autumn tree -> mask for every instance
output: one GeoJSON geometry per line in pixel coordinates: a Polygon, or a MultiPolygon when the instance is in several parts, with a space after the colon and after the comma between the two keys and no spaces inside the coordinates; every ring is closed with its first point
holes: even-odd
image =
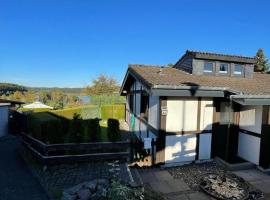
{"type": "Polygon", "coordinates": [[[260,48],[260,50],[259,48],[256,54],[256,60],[255,69],[253,69],[257,72],[267,72],[269,68],[269,62],[267,58],[265,57],[264,50],[260,48]]]}
{"type": "Polygon", "coordinates": [[[119,91],[119,87],[118,82],[114,78],[106,76],[107,75],[102,74],[97,78],[92,81],[92,85],[87,87],[86,90],[88,94],[93,95],[111,95],[114,93],[119,91]]]}

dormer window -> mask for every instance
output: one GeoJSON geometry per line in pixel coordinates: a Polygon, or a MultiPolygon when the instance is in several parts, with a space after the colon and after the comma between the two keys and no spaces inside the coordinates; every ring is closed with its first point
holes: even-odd
{"type": "Polygon", "coordinates": [[[234,74],[237,75],[242,75],[243,71],[243,66],[239,64],[235,64],[234,69],[234,74]]]}
{"type": "Polygon", "coordinates": [[[205,62],[204,65],[204,72],[208,73],[212,73],[213,71],[213,63],[211,62],[205,62]]]}
{"type": "Polygon", "coordinates": [[[219,73],[228,73],[229,64],[225,63],[222,63],[220,64],[219,73]]]}

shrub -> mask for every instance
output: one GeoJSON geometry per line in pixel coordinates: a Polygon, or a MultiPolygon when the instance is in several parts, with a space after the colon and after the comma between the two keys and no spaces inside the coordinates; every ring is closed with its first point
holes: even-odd
{"type": "Polygon", "coordinates": [[[83,132],[84,130],[83,138],[83,142],[95,142],[100,141],[100,135],[101,133],[99,121],[101,121],[97,118],[93,119],[91,119],[82,121],[83,125],[83,132]]]}
{"type": "Polygon", "coordinates": [[[107,195],[107,199],[110,200],[142,200],[144,199],[143,190],[141,189],[131,188],[125,185],[120,183],[121,182],[117,182],[113,181],[108,191],[107,195]]]}
{"type": "Polygon", "coordinates": [[[100,109],[101,111],[101,118],[103,119],[107,119],[111,118],[116,119],[124,119],[125,117],[125,105],[103,105],[103,107],[102,105],[100,109]]]}
{"type": "Polygon", "coordinates": [[[114,119],[108,119],[108,127],[107,131],[109,140],[112,141],[117,141],[121,140],[120,128],[119,127],[120,125],[118,120],[114,119]]]}
{"type": "Polygon", "coordinates": [[[65,131],[64,126],[64,121],[54,116],[47,112],[41,113],[42,112],[38,113],[29,113],[27,116],[28,131],[30,135],[46,143],[58,143],[62,141],[64,136],[65,131]]]}
{"type": "Polygon", "coordinates": [[[73,142],[78,143],[82,142],[83,136],[83,131],[82,120],[79,114],[75,113],[73,114],[73,118],[70,123],[69,132],[69,137],[68,142],[73,142]]]}

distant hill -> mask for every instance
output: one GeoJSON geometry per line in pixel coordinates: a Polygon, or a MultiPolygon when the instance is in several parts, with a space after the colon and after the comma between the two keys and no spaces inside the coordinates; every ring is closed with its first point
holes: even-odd
{"type": "Polygon", "coordinates": [[[27,88],[23,86],[17,84],[7,83],[0,83],[0,95],[13,93],[17,91],[23,92],[27,91],[27,88]]]}
{"type": "Polygon", "coordinates": [[[60,90],[64,93],[80,94],[82,93],[83,88],[67,88],[51,87],[27,87],[28,90],[32,90],[36,92],[38,92],[42,90],[44,91],[48,91],[55,90],[55,89],[60,90]]]}
{"type": "Polygon", "coordinates": [[[47,91],[56,90],[54,89],[60,90],[64,93],[75,94],[81,94],[83,89],[84,88],[69,88],[49,87],[28,87],[16,84],[10,83],[0,83],[0,95],[6,94],[10,94],[16,92],[16,91],[25,92],[31,90],[37,92],[41,91],[42,90],[47,91]]]}

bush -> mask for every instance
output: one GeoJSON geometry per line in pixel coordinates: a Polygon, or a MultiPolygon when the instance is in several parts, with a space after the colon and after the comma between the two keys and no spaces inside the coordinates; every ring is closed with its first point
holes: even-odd
{"type": "Polygon", "coordinates": [[[119,127],[120,125],[118,120],[114,119],[108,119],[108,129],[107,131],[109,140],[112,141],[119,141],[121,140],[120,127],[119,127]]]}
{"type": "Polygon", "coordinates": [[[83,121],[83,125],[84,133],[83,142],[96,142],[101,140],[101,136],[100,135],[101,133],[99,121],[101,121],[97,118],[93,119],[85,120],[83,121]]]}
{"type": "Polygon", "coordinates": [[[107,119],[111,118],[116,119],[124,119],[125,117],[125,105],[103,105],[103,107],[102,105],[100,109],[101,111],[101,118],[103,119],[107,119]]]}
{"type": "Polygon", "coordinates": [[[109,200],[137,200],[144,199],[143,190],[141,189],[131,188],[125,185],[118,182],[113,182],[111,185],[111,186],[108,191],[107,198],[109,200]]]}
{"type": "Polygon", "coordinates": [[[82,120],[80,115],[76,113],[74,113],[73,116],[73,118],[70,123],[69,132],[69,137],[68,142],[70,143],[74,142],[77,143],[81,143],[83,138],[83,129],[82,120]]]}
{"type": "Polygon", "coordinates": [[[29,113],[27,116],[28,131],[30,135],[46,143],[58,143],[62,141],[63,141],[64,136],[66,129],[64,128],[64,124],[68,122],[61,120],[61,119],[54,116],[47,112],[41,113],[42,112],[38,113],[29,113]]]}

